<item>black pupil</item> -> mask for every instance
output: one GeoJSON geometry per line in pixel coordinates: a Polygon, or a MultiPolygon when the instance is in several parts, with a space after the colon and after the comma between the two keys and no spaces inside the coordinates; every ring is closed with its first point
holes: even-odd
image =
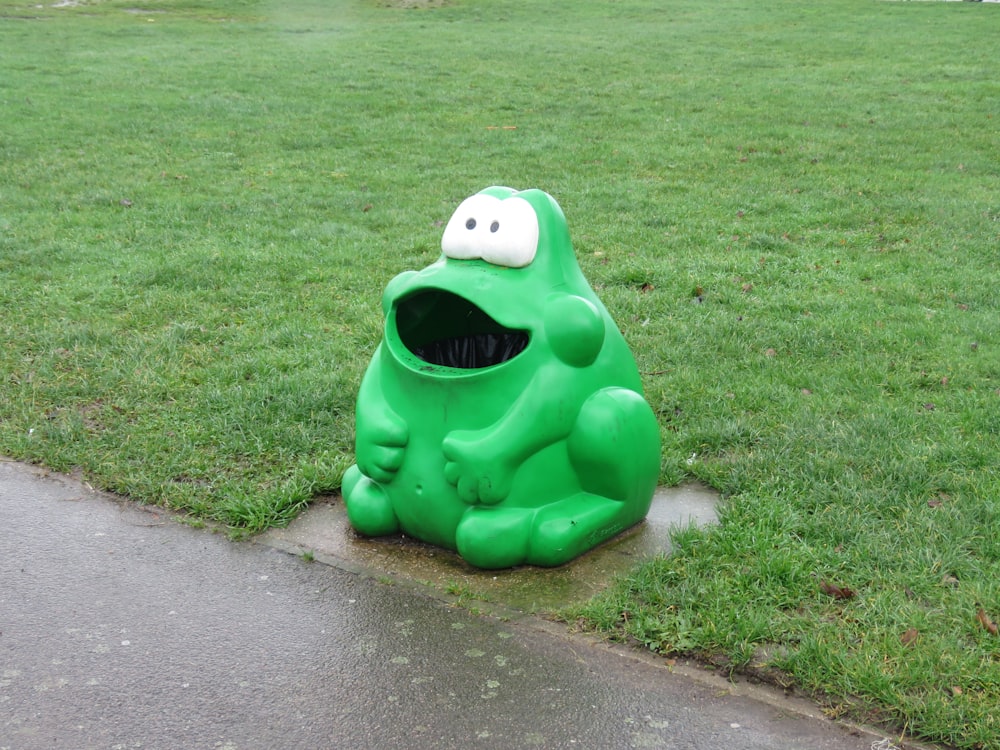
{"type": "Polygon", "coordinates": [[[492,222],[492,223],[490,227],[490,231],[493,233],[497,232],[499,228],[499,222],[497,221],[492,222]]]}
{"type": "Polygon", "coordinates": [[[467,229],[471,230],[475,228],[476,224],[476,220],[473,218],[469,218],[466,223],[466,225],[467,229]]]}

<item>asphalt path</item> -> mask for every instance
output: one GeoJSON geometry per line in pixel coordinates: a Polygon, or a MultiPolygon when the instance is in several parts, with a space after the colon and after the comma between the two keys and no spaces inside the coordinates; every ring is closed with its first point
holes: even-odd
{"type": "Polygon", "coordinates": [[[0,750],[83,749],[418,748],[667,748],[682,750],[869,750],[878,737],[673,673],[660,662],[565,633],[564,628],[529,617],[508,619],[476,615],[403,586],[302,559],[261,544],[231,542],[222,535],[186,527],[160,510],[141,507],[94,492],[80,482],[16,463],[0,461],[0,750]]]}

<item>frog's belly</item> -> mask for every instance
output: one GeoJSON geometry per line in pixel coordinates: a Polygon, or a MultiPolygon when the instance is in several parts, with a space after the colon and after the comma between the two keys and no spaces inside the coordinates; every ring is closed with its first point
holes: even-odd
{"type": "Polygon", "coordinates": [[[444,475],[445,460],[441,448],[441,440],[417,439],[412,438],[407,448],[403,464],[390,483],[384,487],[390,498],[403,532],[423,541],[452,549],[456,548],[455,533],[458,523],[468,506],[460,499],[454,486],[447,482],[444,475]]]}
{"type": "MultiPolygon", "coordinates": [[[[452,549],[456,548],[456,529],[463,515],[470,506],[461,500],[454,486],[447,482],[444,475],[445,460],[440,448],[442,439],[411,440],[402,466],[386,489],[403,532],[423,541],[452,549]]],[[[578,479],[569,462],[565,441],[560,441],[527,459],[515,472],[510,494],[501,504],[506,507],[539,508],[580,491],[578,479]]]]}

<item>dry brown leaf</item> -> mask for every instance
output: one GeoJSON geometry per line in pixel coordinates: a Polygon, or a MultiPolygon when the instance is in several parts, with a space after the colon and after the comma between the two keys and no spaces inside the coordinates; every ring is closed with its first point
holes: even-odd
{"type": "Polygon", "coordinates": [[[819,582],[820,589],[826,594],[837,599],[849,599],[856,596],[856,592],[848,587],[830,583],[824,580],[819,582]]]}
{"type": "Polygon", "coordinates": [[[977,617],[983,628],[993,635],[998,635],[1000,632],[997,625],[983,609],[979,608],[977,613],[977,617]]]}
{"type": "Polygon", "coordinates": [[[919,639],[919,633],[917,629],[911,627],[904,632],[900,637],[901,642],[903,646],[910,647],[919,639]]]}

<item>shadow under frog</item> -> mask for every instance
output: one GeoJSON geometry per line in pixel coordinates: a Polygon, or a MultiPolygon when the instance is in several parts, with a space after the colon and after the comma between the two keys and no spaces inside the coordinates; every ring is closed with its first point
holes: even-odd
{"type": "Polygon", "coordinates": [[[342,488],[351,525],[363,535],[378,536],[399,532],[456,551],[473,566],[492,569],[525,564],[559,566],[646,517],[661,469],[659,425],[643,396],[636,364],[617,326],[583,276],[575,258],[564,215],[554,199],[543,191],[492,187],[463,201],[442,234],[443,257],[422,271],[404,272],[390,282],[383,296],[385,335],[363,379],[357,401],[356,462],[345,475],[342,488]]]}

